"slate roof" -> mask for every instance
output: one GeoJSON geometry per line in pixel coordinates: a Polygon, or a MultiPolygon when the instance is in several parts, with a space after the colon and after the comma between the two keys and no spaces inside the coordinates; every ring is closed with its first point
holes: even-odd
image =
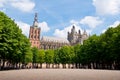
{"type": "Polygon", "coordinates": [[[69,41],[67,39],[63,38],[51,37],[47,36],[43,36],[41,39],[41,43],[42,41],[45,42],[53,42],[64,43],[68,43],[69,45],[69,41]]]}

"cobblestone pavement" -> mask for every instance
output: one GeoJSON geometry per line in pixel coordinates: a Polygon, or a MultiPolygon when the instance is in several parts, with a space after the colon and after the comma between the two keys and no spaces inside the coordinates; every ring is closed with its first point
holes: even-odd
{"type": "Polygon", "coordinates": [[[120,80],[120,71],[110,70],[98,70],[82,69],[26,69],[22,70],[14,70],[4,71],[0,71],[0,80],[120,80]]]}

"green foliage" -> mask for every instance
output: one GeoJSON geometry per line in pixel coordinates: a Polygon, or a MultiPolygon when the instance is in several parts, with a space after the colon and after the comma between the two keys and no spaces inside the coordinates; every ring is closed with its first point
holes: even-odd
{"type": "Polygon", "coordinates": [[[25,62],[26,64],[32,62],[33,62],[33,55],[31,50],[29,49],[30,50],[26,53],[25,58],[25,62]]]}
{"type": "Polygon", "coordinates": [[[65,46],[61,47],[61,49],[59,50],[59,54],[60,62],[64,64],[65,64],[69,62],[71,57],[70,53],[70,49],[69,46],[65,46]]]}
{"type": "Polygon", "coordinates": [[[54,61],[54,50],[48,50],[46,51],[45,52],[45,62],[48,63],[53,63],[54,61]]]}
{"type": "Polygon", "coordinates": [[[43,50],[39,50],[38,57],[38,63],[44,63],[45,59],[45,51],[43,50]]]}
{"type": "Polygon", "coordinates": [[[80,48],[81,50],[81,46],[82,45],[78,44],[74,46],[74,55],[75,53],[74,62],[76,63],[80,63],[80,56],[78,55],[81,55],[80,48]]]}
{"type": "Polygon", "coordinates": [[[32,49],[33,61],[33,63],[37,63],[38,61],[38,56],[39,52],[38,48],[34,47],[32,49]]]}
{"type": "Polygon", "coordinates": [[[60,63],[59,50],[60,49],[56,49],[55,51],[54,49],[54,63],[59,64],[60,63]]]}
{"type": "MultiPolygon", "coordinates": [[[[2,12],[0,12],[0,54],[1,60],[10,62],[12,64],[18,63],[20,62],[25,63],[26,54],[29,55],[28,53],[30,49],[30,43],[26,36],[23,35],[21,29],[20,30],[16,23],[12,20],[6,15],[2,12]]],[[[4,66],[3,64],[2,66],[4,66]]]]}

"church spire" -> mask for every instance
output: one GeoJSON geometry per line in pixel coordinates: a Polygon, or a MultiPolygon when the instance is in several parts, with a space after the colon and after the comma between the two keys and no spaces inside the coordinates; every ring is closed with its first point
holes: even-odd
{"type": "Polygon", "coordinates": [[[39,14],[35,13],[34,22],[33,23],[33,27],[38,27],[38,15],[39,14]]]}
{"type": "Polygon", "coordinates": [[[38,15],[39,14],[35,13],[34,21],[37,21],[38,23],[38,15]]]}

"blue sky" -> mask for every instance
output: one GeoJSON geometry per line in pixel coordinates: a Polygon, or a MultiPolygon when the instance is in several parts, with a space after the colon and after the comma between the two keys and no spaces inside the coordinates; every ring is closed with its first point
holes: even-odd
{"type": "Polygon", "coordinates": [[[110,27],[114,27],[120,23],[120,16],[119,18],[120,12],[120,0],[0,0],[0,11],[2,11],[6,13],[7,15],[13,19],[15,19],[15,21],[20,27],[25,35],[28,36],[29,32],[30,25],[33,25],[34,15],[37,11],[38,15],[39,26],[42,29],[41,36],[52,36],[66,38],[67,36],[67,32],[70,31],[70,30],[73,25],[75,25],[76,29],[77,32],[79,28],[81,31],[85,30],[89,33],[87,34],[96,34],[98,35],[104,32],[104,31],[110,27]]]}

